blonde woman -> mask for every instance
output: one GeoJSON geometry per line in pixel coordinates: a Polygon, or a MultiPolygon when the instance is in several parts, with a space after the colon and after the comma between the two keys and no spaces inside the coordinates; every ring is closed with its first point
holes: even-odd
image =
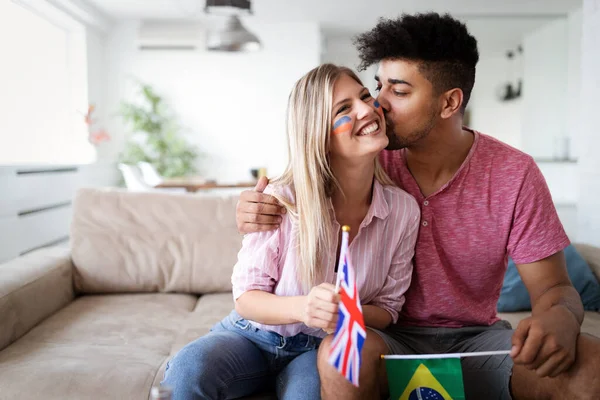
{"type": "Polygon", "coordinates": [[[419,208],[412,197],[392,184],[378,163],[376,155],[388,145],[382,109],[354,73],[346,68],[326,64],[312,70],[296,83],[290,95],[287,117],[290,162],[286,171],[267,188],[288,209],[277,230],[249,234],[245,237],[232,278],[235,310],[213,328],[209,334],[187,345],[169,362],[163,383],[173,387],[175,399],[229,399],[249,395],[274,385],[279,399],[320,399],[320,388],[316,362],[317,349],[322,339],[334,329],[337,321],[338,297],[334,289],[341,225],[351,225],[349,252],[355,268],[366,326],[381,330],[396,321],[411,279],[413,257],[419,221],[419,208]]]}

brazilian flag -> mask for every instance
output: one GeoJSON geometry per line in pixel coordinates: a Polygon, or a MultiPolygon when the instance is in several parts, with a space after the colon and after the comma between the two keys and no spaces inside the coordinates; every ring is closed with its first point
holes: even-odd
{"type": "Polygon", "coordinates": [[[398,359],[385,357],[391,400],[456,400],[465,399],[461,364],[460,358],[398,359]]]}

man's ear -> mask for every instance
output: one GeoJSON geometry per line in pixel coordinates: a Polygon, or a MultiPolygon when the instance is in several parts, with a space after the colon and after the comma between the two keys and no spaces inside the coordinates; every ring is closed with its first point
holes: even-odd
{"type": "Polygon", "coordinates": [[[458,88],[454,88],[444,93],[442,96],[443,101],[441,113],[441,117],[445,119],[452,117],[455,114],[460,111],[463,101],[463,94],[462,90],[458,88]]]}

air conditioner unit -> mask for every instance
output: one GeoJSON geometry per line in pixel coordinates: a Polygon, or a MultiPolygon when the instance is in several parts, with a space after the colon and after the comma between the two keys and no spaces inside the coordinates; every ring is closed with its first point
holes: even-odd
{"type": "Polygon", "coordinates": [[[200,22],[189,20],[143,20],[140,24],[137,39],[137,47],[141,50],[147,51],[153,50],[188,51],[201,50],[205,50],[205,32],[200,22]]]}

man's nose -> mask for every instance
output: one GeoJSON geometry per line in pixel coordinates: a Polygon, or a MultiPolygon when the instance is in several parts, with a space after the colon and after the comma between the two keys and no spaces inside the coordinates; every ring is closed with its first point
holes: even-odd
{"type": "Polygon", "coordinates": [[[376,97],[377,104],[378,102],[381,108],[382,106],[382,108],[384,112],[388,112],[389,110],[389,104],[386,100],[382,93],[378,93],[380,94],[376,97]]]}

